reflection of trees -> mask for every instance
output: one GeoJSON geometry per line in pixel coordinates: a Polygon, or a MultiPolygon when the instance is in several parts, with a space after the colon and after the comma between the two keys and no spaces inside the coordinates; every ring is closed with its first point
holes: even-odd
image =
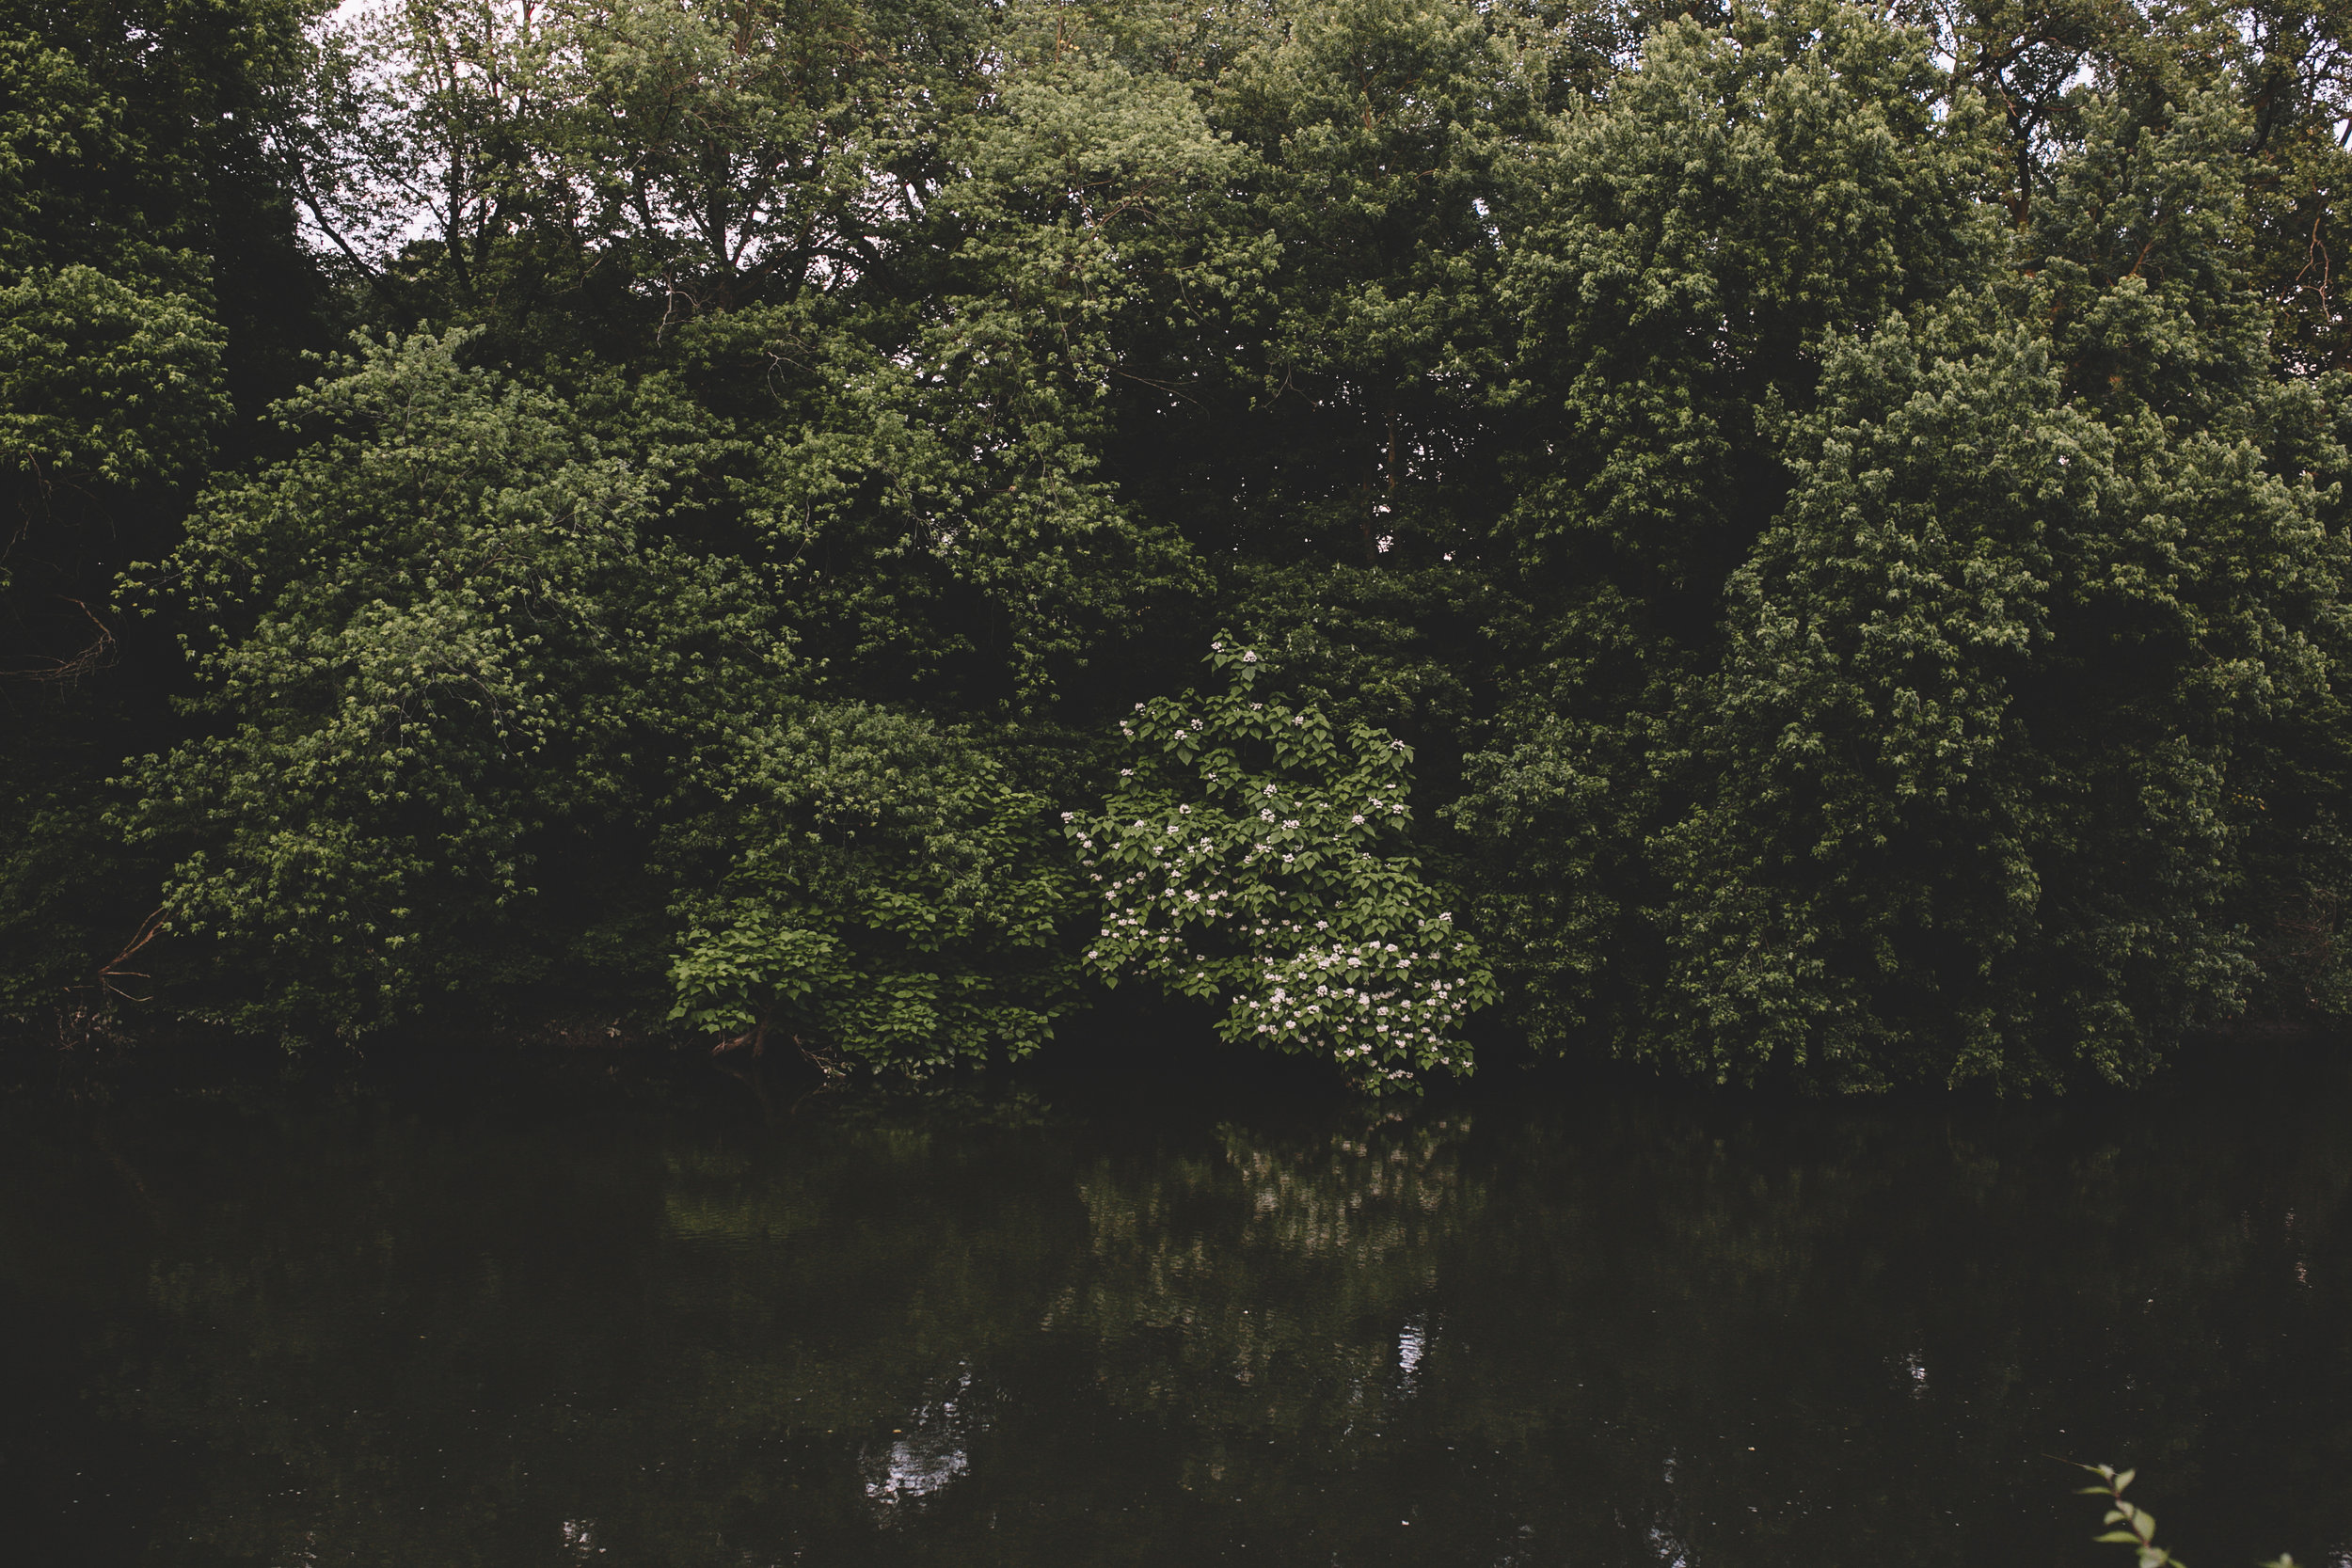
{"type": "Polygon", "coordinates": [[[935,1141],[917,1124],[824,1129],[790,1147],[757,1130],[681,1132],[658,1120],[550,1117],[518,1130],[358,1108],[278,1118],[175,1110],[170,1125],[117,1132],[132,1165],[172,1167],[173,1148],[202,1150],[195,1180],[146,1182],[161,1212],[151,1231],[121,1238],[152,1260],[95,1278],[81,1259],[88,1234],[120,1230],[125,1183],[84,1138],[57,1128],[12,1166],[42,1188],[0,1206],[17,1223],[94,1210],[88,1225],[37,1228],[49,1257],[0,1286],[10,1300],[48,1280],[88,1279],[85,1297],[55,1306],[54,1320],[104,1325],[91,1391],[121,1426],[157,1430],[201,1453],[169,1530],[226,1560],[475,1563],[521,1564],[556,1555],[570,1521],[622,1560],[668,1561],[671,1544],[725,1539],[747,1518],[790,1521],[790,1531],[871,1530],[861,1456],[884,1451],[960,1360],[980,1360],[1031,1325],[1052,1219],[1018,1198],[1038,1184],[983,1141],[935,1141]],[[126,1323],[122,1304],[144,1296],[149,1314],[126,1323]]]}
{"type": "Polygon", "coordinates": [[[1707,1105],[1674,1100],[1243,1117],[1070,1119],[1032,1101],[839,1101],[764,1122],[609,1099],[528,1115],[206,1101],[98,1111],[14,1107],[0,1177],[0,1328],[59,1353],[8,1390],[62,1433],[58,1474],[109,1453],[141,1476],[136,1500],[86,1528],[114,1542],[143,1521],[169,1557],[226,1562],[1194,1562],[1231,1551],[1271,1561],[1828,1563],[2048,1560],[2080,1535],[2049,1451],[2139,1462],[2184,1556],[2250,1545],[2319,1556],[2352,1537],[2337,1477],[2352,1455],[2352,1135],[2339,1092],[2238,1111],[2192,1105],[1971,1113],[1707,1105]]]}
{"type": "MultiPolygon", "coordinates": [[[[1184,1412],[1193,1421],[1290,1449],[1303,1439],[1323,1446],[1378,1428],[1400,1391],[1398,1343],[1407,1323],[1426,1318],[1439,1238],[1477,1220],[1479,1186],[1463,1179],[1459,1155],[1471,1123],[1468,1113],[1410,1119],[1397,1114],[1360,1113],[1338,1128],[1270,1133],[1229,1123],[1216,1129],[1213,1152],[1148,1162],[1104,1158],[1077,1179],[1089,1222],[1089,1246],[1050,1307],[1047,1327],[1085,1337],[1104,1394],[1122,1409],[1184,1412]]],[[[1222,1480],[1223,1462],[1205,1462],[1206,1480],[1222,1480]]]]}

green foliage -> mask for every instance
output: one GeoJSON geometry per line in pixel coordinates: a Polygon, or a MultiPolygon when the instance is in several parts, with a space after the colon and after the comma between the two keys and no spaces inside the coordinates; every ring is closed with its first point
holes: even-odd
{"type": "Polygon", "coordinates": [[[1030,711],[1152,604],[1206,588],[1197,557],[1182,537],[1139,516],[1100,471],[1110,385],[1122,369],[1122,340],[1141,332],[1216,330],[1217,305],[1251,288],[1273,263],[1270,244],[1236,228],[1223,194],[1239,158],[1180,86],[1074,47],[1010,69],[993,110],[960,125],[943,149],[959,172],[928,198],[929,219],[942,226],[939,283],[865,330],[778,345],[827,384],[825,406],[806,423],[778,432],[766,451],[769,498],[760,514],[778,549],[820,560],[849,557],[887,575],[820,578],[813,563],[801,580],[810,601],[834,611],[824,642],[904,664],[906,684],[931,700],[1012,700],[1030,711]],[[906,613],[929,599],[946,639],[910,638],[906,613]],[[1000,673],[993,690],[975,684],[974,656],[1000,673]]]}
{"type": "Polygon", "coordinates": [[[1476,928],[1516,934],[1495,956],[1513,1022],[1538,1046],[1556,1050],[1600,1034],[1635,1049],[1652,1025],[1651,978],[1659,963],[1655,931],[1641,916],[1661,895],[1648,843],[1671,800],[1653,760],[1675,693],[1696,661],[1661,636],[1634,596],[1612,584],[1597,582],[1539,612],[1528,607],[1496,627],[1498,640],[1519,656],[1496,673],[1507,694],[1501,712],[1463,760],[1462,788],[1442,811],[1477,874],[1470,894],[1476,928]]]}
{"type": "Polygon", "coordinates": [[[1031,1047],[1083,996],[1070,872],[1046,823],[1067,810],[1123,902],[1091,968],[1218,1001],[1227,1034],[1331,1056],[1365,1082],[1469,1063],[1454,1007],[1493,997],[1498,1035],[1699,1075],[1859,1091],[1909,1081],[2023,1092],[2148,1077],[2192,1033],[2252,1016],[2343,1017],[2352,738],[2344,705],[2347,424],[2333,210],[2350,97],[2340,7],[1977,4],[1943,14],[1805,0],[1690,11],[1599,1],[1295,0],[1200,12],[1028,0],[573,0],[516,11],[421,1],[318,14],[271,0],[95,9],[25,2],[0,23],[0,463],[13,478],[1,673],[64,694],[12,752],[0,878],[24,887],[88,856],[98,895],[47,899],[9,1007],[84,988],[160,902],[159,1006],[303,1035],[371,1029],[432,1004],[528,1016],[576,1004],[914,1069],[1031,1047]],[[1289,732],[1232,692],[1168,705],[1216,626],[1289,673],[1289,732]],[[1376,943],[1395,1023],[1362,1055],[1307,998],[1376,943]],[[1244,772],[1278,789],[1291,870],[1230,792],[1244,772]],[[334,316],[368,330],[360,355],[295,370],[334,316]],[[1369,734],[1411,750],[1425,817],[1390,812],[1405,795],[1369,734]],[[1214,724],[1233,762],[1209,782],[1176,721],[1214,724]],[[129,560],[156,620],[126,627],[106,597],[129,560]]]}
{"type": "Polygon", "coordinates": [[[232,411],[257,409],[315,325],[316,277],[294,240],[281,171],[265,153],[268,104],[291,80],[303,9],[281,0],[132,0],[109,6],[13,0],[0,7],[0,877],[9,911],[0,922],[0,1017],[98,1016],[118,997],[109,960],[135,939],[155,900],[151,870],[104,824],[105,781],[126,754],[175,737],[161,694],[175,683],[167,647],[146,643],[108,605],[115,577],[131,560],[170,549],[184,501],[215,467],[241,460],[246,437],[232,411]]]}
{"type": "Polygon", "coordinates": [[[1410,821],[1409,747],[1360,722],[1340,735],[1324,712],[1256,695],[1269,667],[1257,651],[1226,636],[1214,644],[1209,663],[1229,679],[1222,694],[1153,699],[1120,724],[1131,761],[1100,814],[1067,814],[1067,830],[1102,900],[1102,927],[1087,952],[1088,964],[1112,985],[1127,974],[1223,1007],[1217,1029],[1223,1037],[1327,1056],[1367,1089],[1405,1085],[1432,1069],[1468,1073],[1472,1053],[1458,1033],[1467,1014],[1493,999],[1492,974],[1411,857],[1395,851],[1410,821]]]}
{"type": "Polygon", "coordinates": [[[148,963],[131,954],[152,905],[141,906],[153,867],[129,861],[103,816],[104,794],[98,784],[115,759],[75,720],[80,717],[54,698],[22,705],[0,761],[0,1021],[46,1026],[54,1021],[70,1039],[74,1020],[95,1023],[123,998],[151,995],[148,963]]]}
{"type": "Polygon", "coordinates": [[[2227,251],[2180,235],[2174,212],[2226,227],[2231,195],[2210,176],[2230,120],[2210,106],[2184,111],[2170,133],[2131,132],[2131,155],[2097,143],[2049,205],[2054,228],[2076,208],[2148,214],[2091,262],[2053,258],[2007,323],[1989,301],[1963,299],[1833,349],[1820,412],[1791,427],[1796,488],[1782,520],[1731,581],[1730,642],[1720,673],[1690,698],[1697,808],[1663,838],[1677,890],[1663,917],[1675,953],[1667,994],[1678,1022],[1662,1048],[1720,1077],[1781,1057],[1834,1082],[1901,1075],[2033,1087],[2088,1070],[2125,1083],[2147,1073],[2184,1029],[2240,1012],[2254,976],[2249,932],[2231,904],[2249,818],[2268,806],[2242,758],[2299,708],[2323,704],[2340,632],[2344,545],[2319,522],[2316,488],[2279,473],[2244,293],[2214,271],[2227,251]]]}
{"type": "MultiPolygon", "coordinates": [[[[36,496],[48,527],[87,522],[70,506],[53,517],[58,499],[90,491],[117,505],[137,490],[195,481],[226,424],[230,394],[278,359],[283,343],[305,337],[308,293],[282,184],[263,150],[268,105],[292,78],[302,8],[280,0],[199,5],[156,0],[103,8],[15,0],[0,10],[0,478],[16,500],[36,496]]],[[[37,557],[56,546],[33,540],[37,557]]]]}
{"type": "Polygon", "coordinates": [[[1716,29],[1687,20],[1662,26],[1599,109],[1569,116],[1534,151],[1527,227],[1515,236],[1502,298],[1523,318],[1515,370],[1495,390],[1543,421],[1510,530],[1535,559],[1557,562],[1581,539],[1592,539],[1615,570],[1634,566],[1645,598],[1712,594],[1775,506],[1785,483],[1772,456],[1771,408],[1807,397],[1820,338],[1977,277],[1998,243],[1980,199],[1987,150],[1972,114],[1939,112],[1944,85],[1929,37],[1852,7],[1799,5],[1745,12],[1716,29]]]}
{"type": "MultiPolygon", "coordinates": [[[[2152,1513],[2122,1497],[2137,1472],[2128,1469],[2119,1471],[2106,1465],[2078,1466],[2101,1478],[2098,1483],[2081,1488],[2081,1494],[2106,1498],[2111,1504],[2101,1522],[2111,1527],[2095,1539],[2101,1544],[2122,1544],[2134,1549],[2137,1568],[2186,1568],[2170,1551],[2154,1544],[2155,1521],[2152,1513]]],[[[2261,1564],[2259,1568],[2296,1568],[2291,1556],[2284,1555],[2261,1564]]]]}
{"type": "Polygon", "coordinates": [[[727,857],[711,894],[689,896],[678,910],[689,928],[670,975],[678,999],[671,1020],[760,1046],[772,1029],[874,1067],[920,1071],[1000,1053],[1015,1060],[1041,1044],[1076,1000],[1075,967],[1058,937],[1073,910],[1075,883],[1038,796],[1013,788],[992,759],[916,719],[855,704],[811,708],[786,721],[747,726],[728,736],[708,767],[715,804],[676,838],[680,853],[727,857]]]}
{"type": "Polygon", "coordinates": [[[15,472],[126,487],[177,480],[200,467],[209,451],[211,432],[230,412],[220,377],[224,335],[198,302],[182,293],[147,295],[86,265],[30,273],[0,294],[0,467],[15,472]]]}
{"type": "Polygon", "coordinates": [[[181,609],[210,731],[136,765],[131,837],[174,854],[165,901],[174,930],[216,942],[220,961],[244,965],[251,990],[221,1009],[237,1023],[349,1033],[366,1029],[467,977],[517,904],[532,897],[535,838],[561,824],[608,822],[634,807],[635,752],[709,723],[713,696],[738,701],[781,680],[784,655],[740,574],[653,534],[665,499],[696,454],[666,440],[655,388],[622,397],[599,431],[560,399],[460,364],[464,333],[370,342],[277,414],[309,439],[285,462],[217,487],[198,504],[182,548],[150,578],[162,602],[181,609]]]}

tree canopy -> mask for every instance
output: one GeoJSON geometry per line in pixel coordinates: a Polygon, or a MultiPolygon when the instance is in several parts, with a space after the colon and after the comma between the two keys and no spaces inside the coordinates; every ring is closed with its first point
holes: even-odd
{"type": "Polygon", "coordinates": [[[1641,5],[1629,0],[1274,0],[1169,10],[1120,0],[558,0],[526,5],[5,2],[0,30],[0,460],[11,510],[0,582],[0,1013],[74,1028],[173,1017],[312,1040],[464,1015],[517,1028],[587,1018],[914,1070],[1030,1051],[1109,984],[1158,985],[1234,1037],[1317,1053],[1368,1085],[1469,1069],[1473,1045],[1629,1058],[1710,1081],[2040,1089],[2142,1079],[2199,1030],[2352,1008],[2337,932],[2348,890],[2351,354],[2340,290],[2352,71],[2337,1],[1641,5]]]}

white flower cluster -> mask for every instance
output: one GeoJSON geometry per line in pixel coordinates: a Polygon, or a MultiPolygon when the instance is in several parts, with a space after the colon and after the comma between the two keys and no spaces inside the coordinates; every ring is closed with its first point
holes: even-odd
{"type": "Polygon", "coordinates": [[[1243,1001],[1251,1035],[1271,1042],[1324,1050],[1356,1076],[1392,1079],[1422,1069],[1467,1065],[1467,1053],[1453,1037],[1473,1004],[1457,965],[1468,948],[1444,917],[1422,921],[1410,942],[1324,941],[1263,961],[1255,993],[1243,1001]]]}

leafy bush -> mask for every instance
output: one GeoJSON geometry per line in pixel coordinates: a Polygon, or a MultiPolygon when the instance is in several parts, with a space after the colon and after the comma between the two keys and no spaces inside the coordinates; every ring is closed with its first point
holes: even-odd
{"type": "Polygon", "coordinates": [[[1120,727],[1131,760],[1101,814],[1066,813],[1067,830],[1102,900],[1102,929],[1086,955],[1089,968],[1112,985],[1130,975],[1225,1007],[1217,1028],[1222,1037],[1327,1056],[1365,1087],[1405,1086],[1434,1069],[1467,1074],[1473,1055],[1458,1031],[1469,1013],[1493,999],[1492,973],[1410,856],[1400,852],[1410,817],[1409,747],[1361,722],[1339,736],[1322,711],[1258,696],[1268,661],[1227,634],[1214,644],[1208,663],[1228,678],[1224,693],[1147,701],[1120,727]]]}
{"type": "Polygon", "coordinates": [[[838,1051],[866,1066],[920,1072],[999,1051],[1015,1059],[1036,1049],[1077,1001],[1076,974],[1057,928],[1073,911],[1075,884],[1041,798],[1010,786],[995,762],[920,720],[860,705],[836,705],[745,731],[713,770],[717,804],[679,838],[682,848],[726,857],[713,894],[690,895],[677,907],[689,928],[670,974],[677,999],[671,1019],[759,1050],[774,1029],[809,1047],[838,1051]]]}
{"type": "Polygon", "coordinates": [[[362,1034],[485,974],[491,958],[546,944],[547,927],[521,920],[554,856],[625,832],[643,800],[638,757],[715,731],[727,709],[779,700],[782,650],[743,574],[658,535],[681,452],[662,439],[655,392],[640,389],[594,420],[564,398],[461,363],[468,333],[371,341],[276,414],[306,441],[293,456],[252,476],[222,480],[199,502],[181,548],[151,574],[151,602],[177,611],[198,679],[197,734],[130,769],[138,799],[123,824],[134,841],[171,858],[162,903],[178,936],[199,939],[213,980],[187,999],[229,1022],[294,1036],[362,1034]]]}

